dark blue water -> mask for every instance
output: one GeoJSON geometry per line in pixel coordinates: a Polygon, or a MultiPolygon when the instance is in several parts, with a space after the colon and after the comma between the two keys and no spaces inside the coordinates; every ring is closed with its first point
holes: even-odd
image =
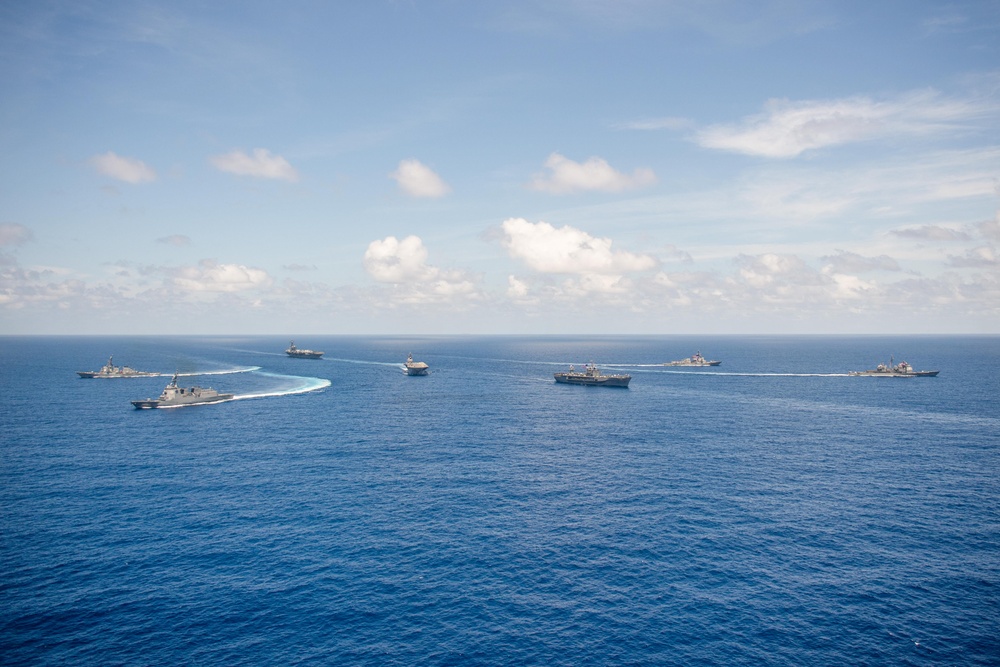
{"type": "Polygon", "coordinates": [[[286,358],[284,337],[132,338],[0,338],[0,664],[395,665],[983,665],[1000,663],[1000,337],[907,337],[309,338],[296,343],[327,352],[319,361],[286,358]],[[137,412],[128,401],[157,395],[168,379],[80,380],[73,371],[98,369],[113,352],[116,361],[146,370],[217,374],[181,380],[248,398],[210,406],[137,412]],[[552,372],[593,360],[608,371],[632,373],[628,390],[556,385],[552,372]],[[845,377],[846,370],[872,367],[892,354],[940,377],[901,380],[845,377]],[[699,351],[724,363],[715,369],[670,369],[654,365],[699,351]],[[432,367],[429,377],[405,377],[399,367],[409,352],[432,367]]]}

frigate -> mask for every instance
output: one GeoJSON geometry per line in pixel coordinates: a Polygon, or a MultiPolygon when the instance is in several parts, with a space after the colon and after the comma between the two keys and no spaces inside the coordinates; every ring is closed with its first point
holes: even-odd
{"type": "Polygon", "coordinates": [[[721,361],[715,360],[707,360],[702,356],[700,352],[696,352],[693,356],[685,359],[667,362],[662,365],[669,366],[699,367],[710,366],[717,366],[721,364],[721,361]]]}

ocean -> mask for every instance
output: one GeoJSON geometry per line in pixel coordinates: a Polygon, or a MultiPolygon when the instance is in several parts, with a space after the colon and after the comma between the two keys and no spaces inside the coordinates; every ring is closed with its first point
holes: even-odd
{"type": "Polygon", "coordinates": [[[286,337],[0,337],[0,664],[11,665],[1000,665],[1000,336],[919,336],[298,337],[298,346],[326,351],[321,361],[288,358],[286,337]],[[167,410],[134,410],[129,400],[156,397],[176,370],[181,382],[236,394],[237,401],[167,410]],[[552,373],[592,361],[606,371],[633,375],[628,389],[556,384],[552,373]],[[874,367],[892,356],[940,376],[904,379],[849,377],[847,371],[874,367]],[[154,378],[80,380],[74,371],[98,370],[113,353],[115,363],[165,374],[154,378]],[[723,363],[715,368],[673,368],[660,365],[699,352],[723,363]],[[406,377],[400,369],[408,353],[431,366],[428,377],[406,377]]]}

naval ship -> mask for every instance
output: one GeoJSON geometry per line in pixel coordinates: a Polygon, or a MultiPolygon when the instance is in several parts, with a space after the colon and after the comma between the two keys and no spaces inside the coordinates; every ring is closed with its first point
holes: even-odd
{"type": "Polygon", "coordinates": [[[681,360],[667,362],[662,365],[669,366],[681,366],[692,367],[717,366],[721,364],[721,361],[715,360],[707,360],[702,356],[700,352],[696,352],[692,357],[681,360]]]}
{"type": "Polygon", "coordinates": [[[891,356],[889,365],[880,363],[875,369],[860,371],[851,371],[848,375],[855,376],[884,377],[934,377],[938,375],[939,371],[935,370],[927,371],[915,371],[912,366],[905,361],[903,361],[898,364],[894,364],[891,356]]]}
{"type": "Polygon", "coordinates": [[[223,394],[213,389],[197,387],[183,388],[177,386],[178,373],[175,373],[171,381],[165,388],[158,399],[135,400],[130,402],[138,409],[168,408],[221,402],[234,399],[234,394],[223,394]]]}
{"type": "Polygon", "coordinates": [[[627,388],[631,378],[629,374],[609,375],[602,375],[597,367],[592,363],[587,363],[583,372],[577,370],[571,365],[568,372],[558,372],[553,375],[557,383],[565,383],[595,386],[623,387],[627,388]]]}
{"type": "Polygon", "coordinates": [[[140,377],[154,377],[160,375],[160,373],[139,371],[128,366],[122,366],[118,367],[113,364],[113,354],[106,364],[98,371],[78,371],[77,374],[82,378],[117,378],[140,377]]]}
{"type": "Polygon", "coordinates": [[[300,349],[295,346],[294,341],[290,341],[290,347],[286,350],[286,354],[293,357],[299,358],[320,359],[325,352],[306,349],[300,349]]]}
{"type": "Polygon", "coordinates": [[[403,367],[405,374],[412,376],[422,376],[427,375],[429,366],[423,362],[414,362],[413,359],[412,354],[409,354],[406,362],[403,367]]]}

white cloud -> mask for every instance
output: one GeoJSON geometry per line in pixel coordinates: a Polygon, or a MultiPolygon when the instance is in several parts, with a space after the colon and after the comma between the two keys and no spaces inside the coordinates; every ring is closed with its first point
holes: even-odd
{"type": "Polygon", "coordinates": [[[267,149],[255,148],[251,157],[239,149],[226,154],[209,157],[211,164],[221,171],[241,175],[294,182],[298,180],[298,173],[288,162],[284,157],[272,154],[267,149]]]}
{"type": "Polygon", "coordinates": [[[866,257],[856,253],[840,250],[838,254],[820,258],[826,263],[823,269],[823,273],[837,274],[859,273],[878,270],[885,271],[901,271],[900,266],[896,260],[886,255],[881,255],[877,257],[866,257]]]}
{"type": "Polygon", "coordinates": [[[690,128],[694,123],[689,119],[680,117],[663,117],[661,118],[653,118],[627,122],[618,124],[614,127],[617,129],[650,131],[648,130],[682,130],[690,128]]]}
{"type": "Polygon", "coordinates": [[[596,238],[581,230],[568,226],[556,228],[545,222],[532,223],[522,218],[510,218],[501,224],[502,242],[511,257],[524,261],[533,270],[544,273],[619,275],[623,273],[649,270],[656,267],[657,261],[654,257],[612,249],[613,240],[605,238],[596,238]]]}
{"type": "Polygon", "coordinates": [[[557,194],[563,194],[582,191],[618,192],[640,188],[656,182],[656,177],[652,170],[647,168],[638,168],[630,175],[616,171],[603,158],[591,157],[584,163],[578,163],[557,153],[551,153],[544,166],[550,170],[549,174],[537,174],[529,185],[530,189],[557,194]]]}
{"type": "Polygon", "coordinates": [[[956,267],[972,267],[987,268],[1000,267],[1000,258],[997,253],[995,248],[991,246],[982,246],[968,250],[963,256],[949,256],[949,265],[956,267]]]}
{"type": "Polygon", "coordinates": [[[450,192],[450,187],[431,169],[416,159],[401,160],[395,171],[389,174],[392,179],[396,180],[400,188],[410,196],[424,198],[439,198],[450,192]]]}
{"type": "Polygon", "coordinates": [[[979,231],[982,236],[988,239],[1000,241],[1000,214],[999,212],[993,220],[982,222],[977,225],[979,231]]]}
{"type": "Polygon", "coordinates": [[[482,296],[479,286],[479,279],[462,270],[444,270],[426,263],[428,252],[419,237],[412,235],[400,240],[393,236],[371,242],[366,250],[363,261],[364,268],[377,282],[393,284],[394,291],[390,297],[390,305],[409,304],[422,304],[444,302],[459,304],[480,300],[482,296]]]}
{"type": "Polygon", "coordinates": [[[796,102],[781,99],[769,100],[763,113],[747,118],[740,124],[716,125],[705,128],[696,134],[696,142],[704,147],[764,157],[791,158],[809,150],[897,135],[923,135],[958,129],[965,122],[988,113],[995,113],[997,109],[972,100],[947,100],[934,91],[921,91],[890,100],[876,101],[864,96],[834,100],[811,100],[796,102]]]}
{"type": "Polygon", "coordinates": [[[90,158],[90,163],[96,170],[105,175],[126,182],[134,184],[154,181],[157,177],[157,173],[143,162],[137,159],[120,156],[111,151],[104,154],[96,155],[90,158]]]}
{"type": "Polygon", "coordinates": [[[203,260],[196,266],[181,267],[175,271],[172,280],[173,285],[186,292],[223,292],[228,293],[267,288],[273,284],[273,280],[266,271],[237,264],[220,264],[213,260],[203,260]]]}
{"type": "Polygon", "coordinates": [[[7,246],[19,246],[33,239],[33,235],[30,229],[18,223],[4,223],[0,225],[0,247],[7,246]]]}
{"type": "Polygon", "coordinates": [[[193,242],[188,236],[176,234],[156,239],[157,243],[174,246],[175,247],[186,247],[191,246],[193,242]]]}
{"type": "Polygon", "coordinates": [[[924,225],[919,227],[914,227],[902,228],[890,230],[890,234],[900,237],[932,241],[965,241],[970,239],[969,235],[964,231],[943,226],[937,225],[924,225]]]}
{"type": "Polygon", "coordinates": [[[372,241],[365,252],[363,262],[365,270],[378,282],[391,283],[407,283],[433,279],[436,270],[426,265],[428,252],[419,237],[412,235],[400,240],[393,236],[386,237],[385,239],[372,241]]]}

